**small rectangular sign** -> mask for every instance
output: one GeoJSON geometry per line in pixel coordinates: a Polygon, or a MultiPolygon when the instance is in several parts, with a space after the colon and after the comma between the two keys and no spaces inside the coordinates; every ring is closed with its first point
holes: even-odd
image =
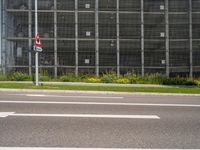
{"type": "Polygon", "coordinates": [[[43,48],[42,50],[42,47],[34,46],[34,51],[38,52],[42,52],[43,48]]]}

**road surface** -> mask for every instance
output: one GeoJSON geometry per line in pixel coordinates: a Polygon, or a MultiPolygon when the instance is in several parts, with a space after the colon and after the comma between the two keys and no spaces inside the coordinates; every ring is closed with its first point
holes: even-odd
{"type": "Polygon", "coordinates": [[[200,149],[200,96],[162,96],[113,94],[78,94],[32,93],[22,93],[0,92],[0,150],[6,149],[13,149],[25,147],[24,149],[39,147],[50,149],[60,148],[71,149],[69,148],[79,149],[83,148],[88,149],[95,149],[99,148],[112,149],[155,149],[200,149]]]}

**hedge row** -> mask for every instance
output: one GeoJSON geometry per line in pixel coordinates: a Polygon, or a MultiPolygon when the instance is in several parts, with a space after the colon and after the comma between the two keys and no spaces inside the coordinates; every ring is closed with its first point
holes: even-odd
{"type": "MultiPolygon", "coordinates": [[[[80,82],[99,83],[111,83],[130,84],[151,84],[170,85],[188,85],[193,86],[200,85],[200,80],[194,80],[187,78],[183,78],[179,77],[169,78],[163,75],[159,74],[148,74],[144,76],[139,75],[132,73],[128,73],[122,76],[119,76],[119,77],[114,73],[108,73],[104,74],[99,77],[94,76],[90,75],[82,75],[76,76],[73,74],[67,74],[56,79],[52,77],[45,75],[40,75],[40,81],[52,81],[71,82],[80,82]]],[[[28,75],[28,74],[20,72],[16,72],[8,75],[0,75],[0,81],[30,81],[34,80],[34,77],[28,75]]]]}

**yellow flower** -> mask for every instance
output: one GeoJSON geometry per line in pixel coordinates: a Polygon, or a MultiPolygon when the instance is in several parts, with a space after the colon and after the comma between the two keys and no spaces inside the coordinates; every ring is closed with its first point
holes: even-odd
{"type": "Polygon", "coordinates": [[[95,83],[99,83],[100,81],[100,79],[98,78],[91,77],[93,78],[87,78],[87,82],[95,83]]]}
{"type": "Polygon", "coordinates": [[[119,78],[115,80],[114,79],[114,83],[119,83],[126,84],[130,83],[129,79],[125,78],[119,78]]]}

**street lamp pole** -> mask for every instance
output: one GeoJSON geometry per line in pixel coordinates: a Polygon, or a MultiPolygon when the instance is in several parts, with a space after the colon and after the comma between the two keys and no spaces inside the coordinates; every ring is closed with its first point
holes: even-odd
{"type": "MultiPolygon", "coordinates": [[[[38,51],[36,51],[35,54],[35,83],[37,87],[39,85],[39,81],[38,66],[38,51]]],[[[38,0],[35,0],[35,39],[38,33],[38,12],[37,14],[38,8],[38,0]]]]}

